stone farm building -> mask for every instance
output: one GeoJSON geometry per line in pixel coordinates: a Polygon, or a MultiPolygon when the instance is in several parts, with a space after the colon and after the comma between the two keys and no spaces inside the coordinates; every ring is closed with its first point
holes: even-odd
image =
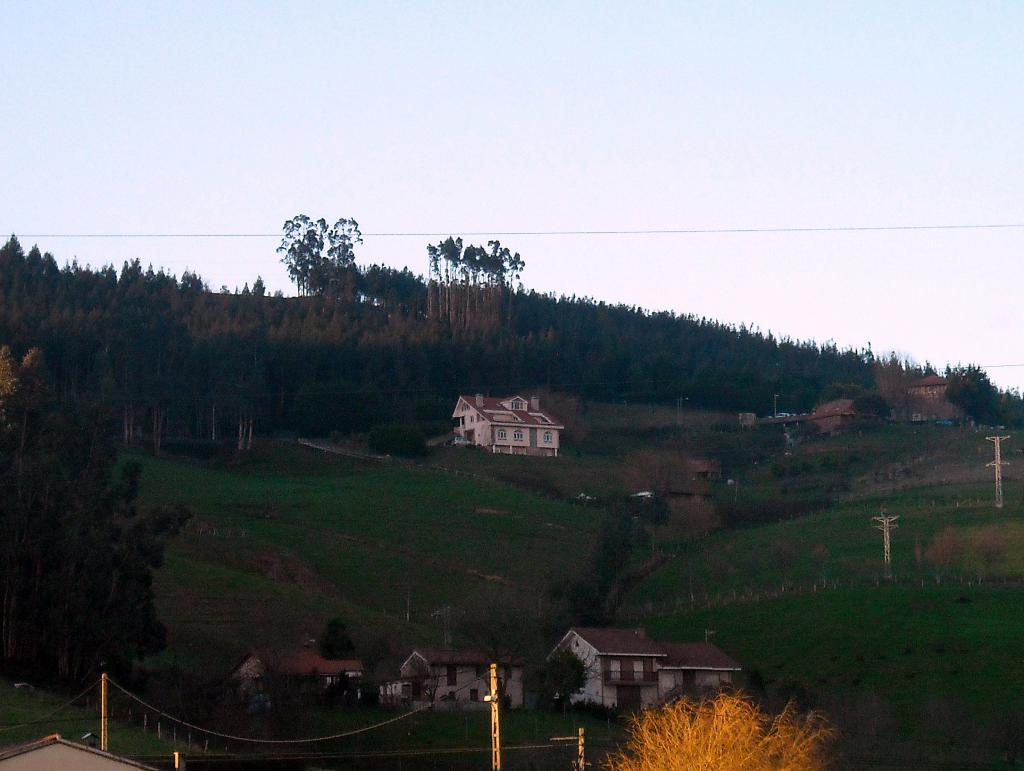
{"type": "Polygon", "coordinates": [[[564,427],[558,419],[541,409],[538,397],[534,396],[527,399],[518,395],[501,398],[486,397],[480,394],[472,396],[464,395],[459,397],[452,416],[455,421],[454,433],[470,444],[488,448],[495,453],[549,456],[557,456],[560,444],[560,435],[564,427]]]}
{"type": "Polygon", "coordinates": [[[586,675],[584,688],[569,697],[572,703],[588,702],[626,709],[639,709],[667,703],[680,696],[731,684],[735,673],[741,671],[741,666],[713,644],[707,642],[667,643],[648,639],[642,629],[626,629],[574,627],[569,629],[551,653],[567,649],[583,662],[586,675]]]}
{"type": "Polygon", "coordinates": [[[948,383],[946,379],[938,375],[932,374],[913,382],[907,387],[908,407],[908,419],[914,422],[945,420],[960,421],[963,417],[962,410],[950,402],[947,395],[948,383]]]}

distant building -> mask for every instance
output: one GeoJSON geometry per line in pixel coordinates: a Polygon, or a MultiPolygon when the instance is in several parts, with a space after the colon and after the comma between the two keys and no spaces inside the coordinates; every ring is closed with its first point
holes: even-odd
{"type": "Polygon", "coordinates": [[[907,398],[907,419],[913,422],[919,422],[943,420],[962,420],[964,416],[962,410],[950,402],[947,395],[948,383],[946,379],[938,375],[933,374],[913,382],[906,388],[907,398]]]}
{"type": "Polygon", "coordinates": [[[156,767],[144,764],[62,738],[59,734],[53,734],[39,740],[6,748],[0,750],[0,768],[4,771],[54,771],[54,769],[76,769],[76,771],[131,771],[141,769],[148,771],[157,771],[156,767]]]}
{"type": "Polygon", "coordinates": [[[301,691],[322,691],[347,680],[357,686],[364,672],[363,663],[357,659],[325,659],[311,646],[300,648],[275,653],[268,651],[255,651],[247,653],[231,673],[230,677],[237,682],[239,694],[244,698],[250,697],[253,693],[264,690],[268,678],[275,677],[301,691]]]}
{"type": "Polygon", "coordinates": [[[844,398],[831,401],[816,407],[808,419],[823,433],[829,434],[834,433],[864,418],[855,408],[853,399],[844,398]]]}
{"type": "Polygon", "coordinates": [[[701,458],[689,458],[686,462],[686,470],[692,480],[719,481],[722,477],[721,463],[718,459],[701,458]]]}
{"type": "MultiPolygon", "coordinates": [[[[381,702],[387,704],[416,704],[431,703],[439,707],[482,709],[488,707],[483,698],[489,693],[489,667],[492,660],[481,651],[468,650],[417,648],[401,663],[399,678],[381,686],[381,702]]],[[[514,657],[504,657],[495,662],[498,666],[499,689],[507,706],[515,708],[523,706],[524,698],[522,661],[514,657]]]]}
{"type": "Polygon", "coordinates": [[[569,697],[572,702],[591,702],[610,707],[639,709],[666,703],[685,694],[732,684],[735,673],[741,671],[740,665],[710,642],[665,643],[648,639],[642,629],[591,628],[574,627],[569,629],[552,651],[568,650],[580,659],[585,666],[586,680],[582,689],[569,697]]]}
{"type": "Polygon", "coordinates": [[[458,398],[452,417],[455,421],[454,432],[457,439],[464,443],[489,448],[493,453],[557,456],[560,444],[560,434],[564,427],[558,419],[541,409],[538,397],[534,396],[527,399],[518,395],[502,398],[492,398],[477,394],[473,396],[463,395],[458,398]]]}

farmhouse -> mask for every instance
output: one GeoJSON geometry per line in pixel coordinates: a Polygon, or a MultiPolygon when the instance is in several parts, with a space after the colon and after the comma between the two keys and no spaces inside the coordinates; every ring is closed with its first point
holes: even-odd
{"type": "Polygon", "coordinates": [[[915,381],[907,386],[908,418],[913,422],[918,422],[942,420],[961,420],[963,416],[962,410],[950,402],[947,395],[948,383],[946,379],[938,375],[933,374],[915,381]]]}
{"type": "MultiPolygon", "coordinates": [[[[387,704],[401,704],[432,703],[438,706],[454,708],[487,708],[484,698],[489,692],[489,667],[492,660],[481,651],[467,650],[418,648],[413,650],[401,665],[399,679],[381,685],[381,702],[387,704]]],[[[505,656],[497,660],[499,688],[505,704],[510,707],[522,707],[524,698],[522,661],[517,658],[505,656]]]]}
{"type": "Polygon", "coordinates": [[[363,663],[356,659],[325,659],[311,645],[302,648],[278,652],[256,651],[247,653],[231,673],[231,678],[237,682],[239,694],[244,698],[264,689],[267,678],[276,677],[302,691],[322,691],[333,685],[337,685],[346,680],[359,682],[363,674],[363,663]]]}
{"type": "Polygon", "coordinates": [[[569,650],[583,662],[585,669],[585,684],[579,691],[569,697],[572,702],[591,702],[610,707],[638,709],[665,703],[685,694],[708,688],[715,688],[732,683],[734,673],[741,671],[740,665],[715,646],[706,642],[680,643],[664,643],[648,639],[642,629],[623,629],[574,627],[569,629],[552,651],[569,650]]]}
{"type": "Polygon", "coordinates": [[[493,453],[557,456],[560,443],[560,435],[564,427],[558,419],[541,409],[538,397],[533,396],[528,399],[518,395],[501,398],[484,397],[481,393],[473,396],[464,395],[459,397],[452,416],[455,422],[454,433],[466,443],[489,448],[493,453]]]}

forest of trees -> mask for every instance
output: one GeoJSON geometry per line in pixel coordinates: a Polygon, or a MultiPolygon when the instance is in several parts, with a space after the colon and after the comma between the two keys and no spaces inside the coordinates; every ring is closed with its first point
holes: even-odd
{"type": "Polygon", "coordinates": [[[186,514],[179,510],[138,511],[134,505],[141,468],[128,463],[115,475],[117,447],[110,414],[94,395],[62,404],[47,383],[43,353],[33,347],[19,361],[7,347],[0,347],[0,658],[6,671],[34,672],[44,677],[79,681],[101,670],[125,671],[134,659],[163,648],[165,634],[155,615],[151,573],[161,562],[164,542],[184,522],[186,514]]]}
{"type": "Polygon", "coordinates": [[[525,265],[522,258],[497,242],[475,247],[452,237],[428,248],[432,274],[426,278],[381,265],[355,266],[353,247],[361,238],[355,221],[289,220],[280,251],[301,292],[299,297],[267,296],[261,280],[239,292],[212,292],[197,274],[187,272],[178,278],[131,261],[119,269],[64,265],[33,247],[26,252],[14,236],[0,248],[0,337],[18,357],[34,346],[44,351],[50,385],[63,403],[95,399],[117,411],[123,441],[147,441],[157,453],[172,441],[233,441],[241,450],[251,445],[253,434],[286,431],[323,435],[332,431],[359,432],[397,420],[446,421],[458,392],[500,393],[537,387],[570,392],[585,399],[666,402],[684,398],[690,407],[767,413],[776,393],[788,412],[811,408],[827,385],[838,382],[873,389],[875,361],[872,353],[794,341],[697,317],[536,293],[515,285],[525,265]]]}

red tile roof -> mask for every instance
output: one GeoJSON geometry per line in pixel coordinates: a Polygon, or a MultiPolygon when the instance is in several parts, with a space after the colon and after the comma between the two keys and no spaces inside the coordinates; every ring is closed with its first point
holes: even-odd
{"type": "Polygon", "coordinates": [[[460,395],[459,399],[465,401],[471,406],[481,411],[485,418],[492,423],[499,423],[505,425],[521,425],[563,429],[564,427],[557,418],[543,410],[511,410],[501,404],[515,398],[522,399],[529,407],[530,399],[513,394],[506,397],[482,397],[483,405],[478,407],[475,395],[460,395]],[[505,413],[515,417],[511,420],[496,420],[491,413],[505,413]]]}
{"type": "Polygon", "coordinates": [[[932,374],[913,382],[909,386],[909,388],[913,388],[935,386],[947,385],[946,379],[936,374],[932,374]]]}
{"type": "Polygon", "coordinates": [[[811,418],[816,419],[828,417],[843,416],[850,416],[858,414],[854,408],[854,400],[850,399],[837,399],[818,406],[812,413],[811,418]]]}
{"type": "Polygon", "coordinates": [[[738,663],[714,645],[708,642],[689,642],[687,643],[659,643],[667,654],[667,658],[660,663],[660,667],[670,667],[692,669],[736,670],[742,669],[738,663]]]}
{"type": "Polygon", "coordinates": [[[275,657],[270,657],[270,663],[260,657],[273,671],[283,674],[292,675],[310,675],[314,674],[335,675],[353,671],[363,671],[363,665],[361,661],[356,659],[325,659],[315,650],[311,648],[302,648],[283,652],[275,657]]]}
{"type": "Polygon", "coordinates": [[[647,639],[642,629],[625,629],[582,627],[572,627],[569,631],[574,632],[595,648],[601,654],[642,655],[663,656],[667,655],[661,643],[647,639]]]}

